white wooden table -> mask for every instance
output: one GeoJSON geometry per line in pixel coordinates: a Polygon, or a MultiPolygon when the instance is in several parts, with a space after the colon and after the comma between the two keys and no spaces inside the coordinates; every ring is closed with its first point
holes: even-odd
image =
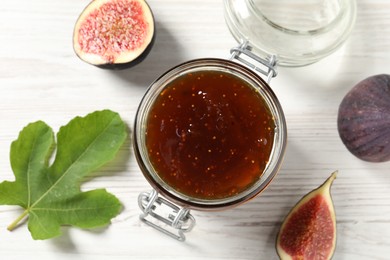
{"type": "MultiPolygon", "coordinates": [[[[122,201],[125,210],[105,229],[87,231],[74,228],[63,228],[64,236],[44,241],[33,241],[25,225],[10,233],[6,228],[21,212],[20,207],[0,206],[0,259],[92,259],[276,259],[275,238],[282,220],[291,208],[301,197],[324,181],[333,170],[340,170],[332,190],[337,217],[338,238],[334,259],[390,259],[390,163],[374,164],[361,161],[348,152],[338,136],[336,121],[338,106],[345,93],[357,82],[371,75],[390,72],[390,0],[358,0],[358,18],[353,33],[343,48],[318,63],[303,68],[279,68],[279,75],[271,84],[284,108],[288,126],[288,146],[282,169],[266,191],[251,201],[235,209],[214,213],[193,211],[198,223],[184,244],[172,239],[139,222],[138,193],[151,189],[135,162],[130,139],[123,147],[117,160],[101,170],[96,177],[83,185],[84,190],[105,187],[122,201]]],[[[148,85],[158,76],[176,64],[195,58],[208,57],[228,58],[230,48],[237,45],[224,22],[222,1],[212,0],[163,0],[148,0],[156,18],[157,34],[155,45],[147,59],[136,67],[122,71],[102,70],[81,61],[75,56],[72,47],[73,26],[79,14],[87,4],[89,0],[3,0],[0,9],[0,181],[13,179],[9,161],[9,147],[22,128],[30,122],[42,119],[56,130],[77,115],[85,115],[93,111],[107,108],[119,112],[131,129],[139,102],[148,85]]]]}

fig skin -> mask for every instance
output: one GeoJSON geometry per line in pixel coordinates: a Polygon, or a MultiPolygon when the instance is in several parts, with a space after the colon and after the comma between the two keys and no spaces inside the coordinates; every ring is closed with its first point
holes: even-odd
{"type": "Polygon", "coordinates": [[[321,186],[305,195],[290,211],[282,224],[276,240],[276,250],[281,260],[285,260],[289,259],[296,260],[301,259],[310,260],[319,259],[324,260],[331,259],[335,250],[336,244],[336,218],[333,203],[330,192],[332,184],[337,175],[337,170],[331,174],[331,175],[321,186]]]}
{"type": "Polygon", "coordinates": [[[385,74],[382,74],[369,77],[358,83],[354,88],[349,91],[342,101],[339,107],[337,123],[338,125],[338,130],[341,140],[350,152],[357,157],[362,160],[370,162],[384,162],[390,160],[390,75],[385,74]]]}
{"type": "MultiPolygon", "coordinates": [[[[73,36],[73,48],[77,56],[82,60],[90,64],[103,69],[120,70],[130,68],[142,62],[148,55],[154,44],[156,36],[155,27],[155,21],[154,16],[150,7],[145,0],[93,0],[81,13],[75,25],[73,36]],[[142,17],[144,23],[147,24],[144,32],[145,36],[140,41],[139,46],[118,52],[118,50],[113,51],[114,47],[111,42],[108,44],[101,46],[97,43],[97,47],[102,49],[101,53],[94,53],[89,51],[85,51],[79,42],[79,38],[82,33],[80,29],[83,23],[88,19],[93,20],[93,23],[96,23],[96,17],[94,21],[90,16],[91,13],[99,11],[103,13],[100,8],[104,5],[109,4],[119,4],[125,5],[127,4],[130,6],[121,6],[121,8],[127,8],[131,9],[130,5],[137,2],[143,15],[137,15],[136,19],[141,19],[138,17],[142,17]],[[107,59],[106,55],[108,52],[107,56],[111,56],[114,58],[107,59]]],[[[114,36],[114,38],[119,36],[114,33],[118,34],[118,28],[123,28],[126,26],[115,26],[111,28],[104,28],[109,34],[103,33],[102,28],[97,29],[94,27],[91,29],[98,31],[99,36],[95,37],[94,41],[100,41],[100,36],[102,33],[103,37],[111,37],[111,31],[114,36]]],[[[135,39],[131,39],[131,34],[129,35],[124,32],[121,36],[127,37],[130,36],[130,38],[127,42],[122,40],[117,41],[119,45],[127,44],[131,45],[135,39]]],[[[130,25],[136,28],[137,24],[130,25]]],[[[139,10],[130,10],[132,11],[137,12],[139,10]]]]}

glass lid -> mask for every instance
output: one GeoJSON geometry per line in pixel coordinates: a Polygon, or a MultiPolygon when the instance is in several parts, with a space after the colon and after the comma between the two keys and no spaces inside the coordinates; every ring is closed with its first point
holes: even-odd
{"type": "Polygon", "coordinates": [[[356,4],[355,0],[224,0],[225,19],[231,32],[237,41],[241,42],[248,41],[255,53],[263,58],[273,55],[277,56],[278,64],[282,66],[301,66],[313,63],[328,55],[337,49],[348,37],[354,24],[356,16],[356,4]]]}

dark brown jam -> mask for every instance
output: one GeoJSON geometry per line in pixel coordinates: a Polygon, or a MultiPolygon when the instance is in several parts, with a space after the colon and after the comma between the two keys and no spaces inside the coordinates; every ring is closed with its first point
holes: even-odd
{"type": "Polygon", "coordinates": [[[246,82],[238,77],[224,72],[216,71],[200,71],[182,75],[167,85],[157,98],[151,108],[147,121],[146,145],[151,162],[157,173],[164,182],[177,191],[190,197],[204,199],[220,199],[236,195],[246,189],[259,180],[269,159],[273,145],[275,123],[270,111],[264,100],[257,91],[246,82]]]}

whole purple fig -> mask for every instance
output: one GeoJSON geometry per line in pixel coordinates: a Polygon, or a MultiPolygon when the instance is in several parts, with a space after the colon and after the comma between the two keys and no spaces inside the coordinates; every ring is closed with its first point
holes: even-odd
{"type": "Polygon", "coordinates": [[[350,152],[362,160],[373,162],[382,162],[390,160],[390,75],[382,74],[369,77],[358,83],[344,98],[339,106],[338,117],[338,132],[343,142],[350,152]]]}

